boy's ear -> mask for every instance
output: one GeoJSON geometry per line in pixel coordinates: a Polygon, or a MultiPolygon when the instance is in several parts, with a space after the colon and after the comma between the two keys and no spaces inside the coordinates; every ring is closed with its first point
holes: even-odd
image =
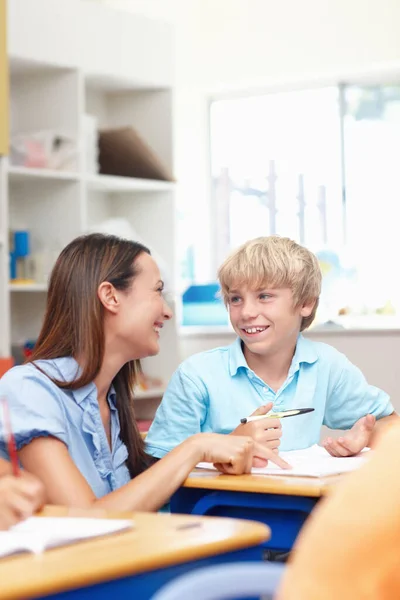
{"type": "Polygon", "coordinates": [[[300,312],[300,316],[305,317],[306,317],[310,316],[314,308],[317,301],[318,300],[314,299],[308,301],[302,305],[300,312]]]}
{"type": "Polygon", "coordinates": [[[118,296],[114,287],[111,283],[107,282],[103,282],[99,285],[97,293],[100,300],[105,309],[114,314],[118,312],[119,305],[119,301],[118,296]]]}

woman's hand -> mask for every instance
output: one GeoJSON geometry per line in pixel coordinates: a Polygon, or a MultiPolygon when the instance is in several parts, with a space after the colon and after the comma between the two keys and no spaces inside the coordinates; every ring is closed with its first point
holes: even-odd
{"type": "Polygon", "coordinates": [[[40,481],[35,477],[27,473],[22,471],[20,476],[17,477],[9,475],[0,478],[0,530],[7,529],[30,516],[43,505],[45,497],[44,493],[44,489],[40,481]]]}
{"type": "Polygon", "coordinates": [[[250,473],[253,466],[258,467],[264,467],[271,461],[283,469],[288,469],[291,467],[278,454],[261,443],[255,441],[250,437],[246,436],[199,433],[192,437],[193,441],[199,445],[202,457],[199,462],[202,461],[213,463],[217,469],[225,473],[236,474],[250,473]]]}

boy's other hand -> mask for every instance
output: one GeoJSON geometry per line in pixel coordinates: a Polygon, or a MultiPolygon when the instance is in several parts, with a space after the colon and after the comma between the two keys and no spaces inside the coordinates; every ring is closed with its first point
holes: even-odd
{"type": "MultiPolygon", "coordinates": [[[[282,429],[280,419],[267,418],[239,425],[230,435],[249,436],[255,441],[264,445],[269,449],[277,451],[280,444],[280,439],[282,435],[282,429]]],[[[271,411],[273,404],[269,403],[260,407],[250,415],[252,416],[257,416],[266,414],[271,411]]]]}
{"type": "Polygon", "coordinates": [[[344,436],[340,437],[336,440],[328,437],[322,443],[323,447],[334,457],[343,457],[352,456],[358,454],[364,447],[368,446],[371,435],[374,428],[376,419],[373,415],[368,414],[358,420],[348,432],[344,436]]]}
{"type": "Polygon", "coordinates": [[[40,481],[35,477],[23,471],[20,476],[16,477],[9,475],[0,478],[0,530],[7,529],[24,519],[30,516],[43,505],[45,499],[44,488],[40,481]]]}

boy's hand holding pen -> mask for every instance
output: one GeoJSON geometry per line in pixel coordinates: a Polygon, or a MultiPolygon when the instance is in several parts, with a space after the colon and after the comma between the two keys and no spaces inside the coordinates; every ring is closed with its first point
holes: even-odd
{"type": "Polygon", "coordinates": [[[251,414],[246,423],[241,423],[232,433],[232,435],[236,435],[249,436],[256,441],[277,452],[280,444],[280,439],[282,435],[282,430],[281,423],[279,418],[271,418],[266,416],[272,409],[273,404],[271,402],[261,406],[251,414]],[[251,420],[252,417],[262,417],[255,420],[251,420]]]}
{"type": "Polygon", "coordinates": [[[279,452],[280,439],[282,435],[281,419],[288,417],[300,415],[314,411],[313,408],[290,409],[285,411],[275,412],[272,410],[273,404],[269,403],[261,406],[249,416],[241,419],[241,424],[231,433],[234,435],[246,435],[276,452],[279,452]]]}

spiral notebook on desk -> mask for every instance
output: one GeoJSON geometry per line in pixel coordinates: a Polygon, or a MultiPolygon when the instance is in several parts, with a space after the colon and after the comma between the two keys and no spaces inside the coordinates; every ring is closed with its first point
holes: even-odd
{"type": "Polygon", "coordinates": [[[132,520],[116,519],[82,518],[64,517],[60,518],[50,517],[31,517],[8,530],[0,532],[0,558],[23,552],[40,553],[47,549],[70,544],[89,539],[117,533],[134,527],[132,520]]]}
{"type": "MultiPolygon", "coordinates": [[[[279,453],[282,458],[292,466],[291,470],[282,469],[270,461],[266,467],[262,468],[252,468],[252,474],[278,475],[291,476],[318,477],[323,477],[331,475],[336,475],[354,470],[360,467],[365,462],[367,455],[367,447],[359,454],[355,456],[342,458],[333,457],[321,446],[315,444],[309,448],[279,453]]],[[[198,468],[215,470],[215,467],[210,463],[203,463],[197,465],[198,468]]]]}

